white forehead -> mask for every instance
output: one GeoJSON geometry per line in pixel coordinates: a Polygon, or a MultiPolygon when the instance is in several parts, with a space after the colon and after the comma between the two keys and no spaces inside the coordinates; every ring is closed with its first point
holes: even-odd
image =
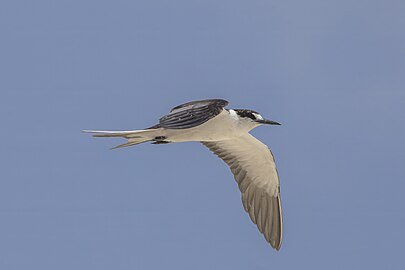
{"type": "Polygon", "coordinates": [[[262,120],[263,120],[263,118],[260,114],[254,113],[252,114],[257,118],[255,119],[262,120]]]}

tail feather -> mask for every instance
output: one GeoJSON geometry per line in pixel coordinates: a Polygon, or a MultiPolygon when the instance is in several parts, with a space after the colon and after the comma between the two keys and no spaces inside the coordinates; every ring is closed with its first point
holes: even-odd
{"type": "Polygon", "coordinates": [[[128,140],[128,142],[123,144],[118,145],[110,149],[112,150],[120,148],[127,147],[139,144],[146,142],[151,141],[150,139],[143,139],[139,140],[128,140]]]}
{"type": "Polygon", "coordinates": [[[147,130],[143,130],[121,131],[112,131],[90,130],[83,130],[83,132],[93,134],[93,137],[120,137],[128,139],[128,142],[119,145],[111,149],[114,149],[126,147],[135,145],[146,142],[151,141],[156,137],[159,136],[159,130],[157,129],[148,129],[147,130]]]}
{"type": "Polygon", "coordinates": [[[93,134],[93,137],[119,137],[130,138],[143,137],[141,136],[155,131],[157,130],[155,129],[151,129],[147,130],[142,130],[122,131],[111,131],[91,130],[83,130],[83,132],[93,134]]]}

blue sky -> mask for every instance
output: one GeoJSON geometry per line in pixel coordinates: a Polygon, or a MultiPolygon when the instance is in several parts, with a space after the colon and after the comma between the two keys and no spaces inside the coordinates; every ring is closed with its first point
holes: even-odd
{"type": "Polygon", "coordinates": [[[405,219],[404,183],[405,177],[405,89],[405,1],[296,1],[216,1],[162,1],[5,1],[0,3],[0,118],[2,126],[0,134],[0,269],[363,269],[403,269],[403,251],[405,219]],[[113,151],[108,149],[123,141],[94,139],[81,133],[81,129],[137,129],[152,125],[172,107],[184,102],[203,98],[223,98],[230,101],[230,107],[255,109],[268,118],[281,122],[283,126],[258,128],[252,133],[271,147],[275,156],[280,176],[285,225],[283,246],[279,252],[272,250],[243,211],[238,188],[225,164],[197,143],[162,145],[144,145],[113,151]]]}

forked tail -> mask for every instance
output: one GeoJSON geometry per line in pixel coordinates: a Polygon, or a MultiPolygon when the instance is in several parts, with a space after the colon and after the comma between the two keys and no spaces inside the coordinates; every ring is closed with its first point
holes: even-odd
{"type": "Polygon", "coordinates": [[[155,137],[159,136],[159,130],[157,129],[148,129],[147,130],[143,130],[121,131],[111,131],[89,130],[83,130],[83,132],[93,134],[93,137],[120,137],[128,139],[127,143],[121,144],[111,149],[114,149],[131,146],[150,141],[153,141],[155,137]]]}

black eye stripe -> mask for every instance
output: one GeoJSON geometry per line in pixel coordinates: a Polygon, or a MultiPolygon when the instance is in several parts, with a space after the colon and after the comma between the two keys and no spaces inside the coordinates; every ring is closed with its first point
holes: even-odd
{"type": "Polygon", "coordinates": [[[258,112],[252,110],[242,109],[234,109],[235,112],[241,117],[245,117],[249,118],[253,120],[256,120],[256,118],[254,114],[252,113],[258,114],[258,112]]]}

